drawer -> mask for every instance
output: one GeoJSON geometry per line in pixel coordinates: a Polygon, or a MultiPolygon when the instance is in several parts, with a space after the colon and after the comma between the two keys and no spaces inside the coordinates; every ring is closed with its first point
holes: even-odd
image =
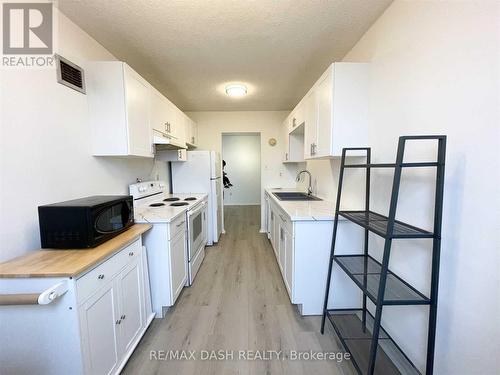
{"type": "Polygon", "coordinates": [[[140,257],[141,251],[141,241],[139,238],[138,240],[129,245],[99,265],[76,280],[77,295],[78,303],[82,303],[96,291],[103,286],[112,280],[114,276],[118,273],[135,258],[140,257]]]}
{"type": "Polygon", "coordinates": [[[293,235],[293,223],[288,215],[286,214],[281,210],[277,210],[276,214],[278,219],[280,220],[281,224],[284,228],[289,234],[293,235]]]}
{"type": "Polygon", "coordinates": [[[169,234],[168,239],[170,240],[176,237],[181,232],[186,230],[186,215],[187,214],[183,213],[170,222],[169,227],[169,234]]]}

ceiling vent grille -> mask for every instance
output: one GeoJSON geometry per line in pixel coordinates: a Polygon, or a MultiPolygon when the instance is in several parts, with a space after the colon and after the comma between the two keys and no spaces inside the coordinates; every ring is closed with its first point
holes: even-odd
{"type": "Polygon", "coordinates": [[[75,90],[85,94],[85,86],[84,73],[83,69],[75,64],[64,58],[56,54],[57,70],[57,81],[62,84],[75,90]]]}

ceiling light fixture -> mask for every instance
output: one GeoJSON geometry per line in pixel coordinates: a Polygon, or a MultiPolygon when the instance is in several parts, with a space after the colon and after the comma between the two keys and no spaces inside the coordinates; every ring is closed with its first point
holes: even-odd
{"type": "Polygon", "coordinates": [[[245,85],[237,84],[233,84],[226,86],[225,90],[227,95],[233,97],[241,97],[247,94],[247,88],[245,85]]]}

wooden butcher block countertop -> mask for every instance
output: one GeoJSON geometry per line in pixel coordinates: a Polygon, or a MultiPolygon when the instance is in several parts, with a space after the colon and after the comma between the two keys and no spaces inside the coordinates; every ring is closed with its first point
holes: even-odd
{"type": "Polygon", "coordinates": [[[0,278],[52,277],[74,277],[92,268],[99,263],[113,255],[124,247],[131,243],[145,232],[151,229],[152,225],[148,224],[135,224],[124,232],[94,248],[88,249],[79,249],[57,250],[44,249],[31,252],[27,255],[21,256],[0,264],[0,278]]]}

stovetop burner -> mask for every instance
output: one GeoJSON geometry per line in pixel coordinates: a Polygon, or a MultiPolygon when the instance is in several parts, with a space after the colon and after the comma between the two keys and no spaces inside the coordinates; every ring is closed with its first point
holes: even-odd
{"type": "Polygon", "coordinates": [[[183,200],[188,201],[193,201],[197,199],[198,198],[192,197],[188,197],[183,200]]]}
{"type": "Polygon", "coordinates": [[[162,201],[168,202],[177,201],[178,201],[181,199],[177,197],[169,197],[171,198],[167,198],[162,201]]]}
{"type": "Polygon", "coordinates": [[[190,204],[186,202],[174,202],[176,203],[171,203],[170,206],[184,206],[190,204]]]}
{"type": "Polygon", "coordinates": [[[165,206],[165,204],[163,203],[153,203],[148,206],[152,207],[156,207],[165,206]]]}

